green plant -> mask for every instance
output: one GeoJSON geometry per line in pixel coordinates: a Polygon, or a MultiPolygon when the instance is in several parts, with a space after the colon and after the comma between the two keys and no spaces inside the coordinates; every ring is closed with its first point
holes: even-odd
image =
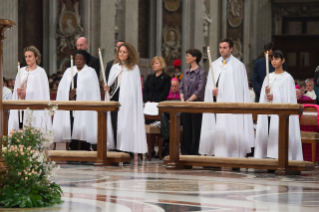
{"type": "MultiPolygon", "coordinates": [[[[29,207],[39,207],[48,206],[59,203],[62,203],[61,197],[63,193],[59,185],[56,184],[52,181],[55,175],[55,171],[60,168],[55,163],[48,160],[48,153],[49,147],[53,140],[54,133],[45,129],[43,133],[40,129],[35,129],[32,125],[33,120],[32,111],[26,109],[26,124],[22,130],[18,130],[12,129],[8,137],[3,137],[7,142],[8,146],[3,152],[3,157],[5,160],[8,167],[7,173],[3,175],[2,182],[3,188],[1,191],[0,200],[0,204],[6,207],[18,207],[22,208],[29,207]]],[[[53,114],[56,109],[53,107],[49,112],[53,110],[53,114]]]]}

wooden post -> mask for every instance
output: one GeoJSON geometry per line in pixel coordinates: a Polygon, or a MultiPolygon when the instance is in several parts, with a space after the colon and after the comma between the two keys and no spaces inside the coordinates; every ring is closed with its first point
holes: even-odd
{"type": "MultiPolygon", "coordinates": [[[[3,63],[3,42],[1,42],[5,39],[4,37],[4,33],[6,30],[11,28],[16,25],[14,22],[8,20],[0,19],[0,80],[1,78],[0,87],[0,92],[2,96],[3,80],[3,69],[2,71],[3,63]]],[[[3,111],[2,98],[0,98],[0,176],[1,176],[0,180],[0,184],[1,184],[2,174],[5,173],[6,169],[5,161],[2,157],[2,147],[3,131],[2,127],[3,121],[3,111]]]]}
{"type": "Polygon", "coordinates": [[[179,162],[180,146],[180,113],[172,112],[170,114],[170,159],[170,160],[166,168],[169,169],[175,170],[177,169],[181,169],[182,167],[179,162]]]}
{"type": "Polygon", "coordinates": [[[277,175],[288,175],[293,173],[288,169],[289,151],[289,115],[279,115],[279,130],[278,149],[278,167],[275,173],[277,175]]]}
{"type": "Polygon", "coordinates": [[[97,152],[97,159],[95,163],[93,164],[96,166],[106,166],[111,165],[111,163],[107,161],[107,113],[105,112],[98,112],[98,133],[97,152]]]}

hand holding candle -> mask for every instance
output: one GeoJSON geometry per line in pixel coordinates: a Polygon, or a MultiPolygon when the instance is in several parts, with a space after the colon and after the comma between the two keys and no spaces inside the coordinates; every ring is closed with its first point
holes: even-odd
{"type": "MultiPolygon", "coordinates": [[[[107,85],[105,73],[104,65],[102,56],[100,47],[98,50],[99,52],[99,58],[101,66],[102,72],[103,77],[104,85],[107,85]]],[[[105,101],[110,101],[109,92],[107,91],[105,91],[106,96],[105,101]]]]}

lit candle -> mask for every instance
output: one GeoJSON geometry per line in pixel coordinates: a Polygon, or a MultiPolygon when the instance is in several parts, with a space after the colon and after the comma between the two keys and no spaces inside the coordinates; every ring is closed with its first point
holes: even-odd
{"type": "Polygon", "coordinates": [[[209,45],[207,48],[207,52],[210,66],[211,73],[213,82],[214,89],[216,89],[216,85],[214,75],[212,63],[210,51],[209,45]]]}
{"type": "MultiPolygon", "coordinates": [[[[21,81],[20,66],[20,62],[18,62],[18,88],[21,88],[21,81]]],[[[22,123],[22,110],[19,111],[20,119],[20,123],[22,123]]],[[[20,98],[19,99],[20,101],[20,98]]]]}
{"type": "MultiPolygon", "coordinates": [[[[74,79],[73,64],[73,57],[71,54],[71,77],[72,85],[72,89],[74,89],[74,79]]],[[[72,111],[73,116],[74,118],[75,113],[76,112],[72,111]]]]}
{"type": "Polygon", "coordinates": [[[266,57],[266,66],[267,80],[267,86],[269,86],[269,63],[268,50],[265,57],[266,57]]]}
{"type": "MultiPolygon", "coordinates": [[[[104,85],[107,85],[105,73],[104,65],[102,56],[100,47],[98,50],[99,52],[99,57],[101,66],[102,72],[103,77],[104,85]]],[[[105,101],[110,101],[109,92],[106,91],[105,94],[106,94],[105,101]]]]}
{"type": "Polygon", "coordinates": [[[74,89],[74,78],[73,65],[73,57],[71,54],[71,73],[72,85],[72,89],[74,89]]]}

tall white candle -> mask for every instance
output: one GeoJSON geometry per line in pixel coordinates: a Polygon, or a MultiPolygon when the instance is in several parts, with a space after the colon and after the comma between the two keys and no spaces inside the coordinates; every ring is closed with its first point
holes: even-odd
{"type": "MultiPolygon", "coordinates": [[[[74,89],[74,79],[73,64],[73,57],[71,54],[71,75],[72,85],[72,89],[74,89]]],[[[73,117],[75,116],[75,111],[72,111],[73,117]]]]}
{"type": "MultiPolygon", "coordinates": [[[[21,81],[20,66],[20,62],[18,62],[18,88],[21,88],[21,81]]],[[[22,110],[20,110],[19,112],[20,120],[20,124],[22,121],[22,110]]],[[[19,99],[20,101],[20,98],[19,99]]]]}
{"type": "MultiPolygon", "coordinates": [[[[98,50],[100,63],[101,65],[102,73],[104,84],[105,85],[107,85],[105,73],[104,65],[102,56],[100,47],[98,50]]],[[[105,94],[106,94],[105,101],[110,101],[109,92],[106,91],[105,94]]]]}
{"type": "Polygon", "coordinates": [[[73,65],[73,57],[71,54],[71,73],[72,85],[72,89],[74,89],[74,78],[73,65]]]}
{"type": "Polygon", "coordinates": [[[214,89],[216,89],[216,85],[214,75],[213,69],[211,56],[210,51],[209,45],[207,48],[207,52],[210,66],[211,72],[213,83],[214,89]]]}
{"type": "Polygon", "coordinates": [[[266,66],[267,80],[267,86],[269,86],[269,63],[268,50],[265,57],[266,57],[266,66]]]}

